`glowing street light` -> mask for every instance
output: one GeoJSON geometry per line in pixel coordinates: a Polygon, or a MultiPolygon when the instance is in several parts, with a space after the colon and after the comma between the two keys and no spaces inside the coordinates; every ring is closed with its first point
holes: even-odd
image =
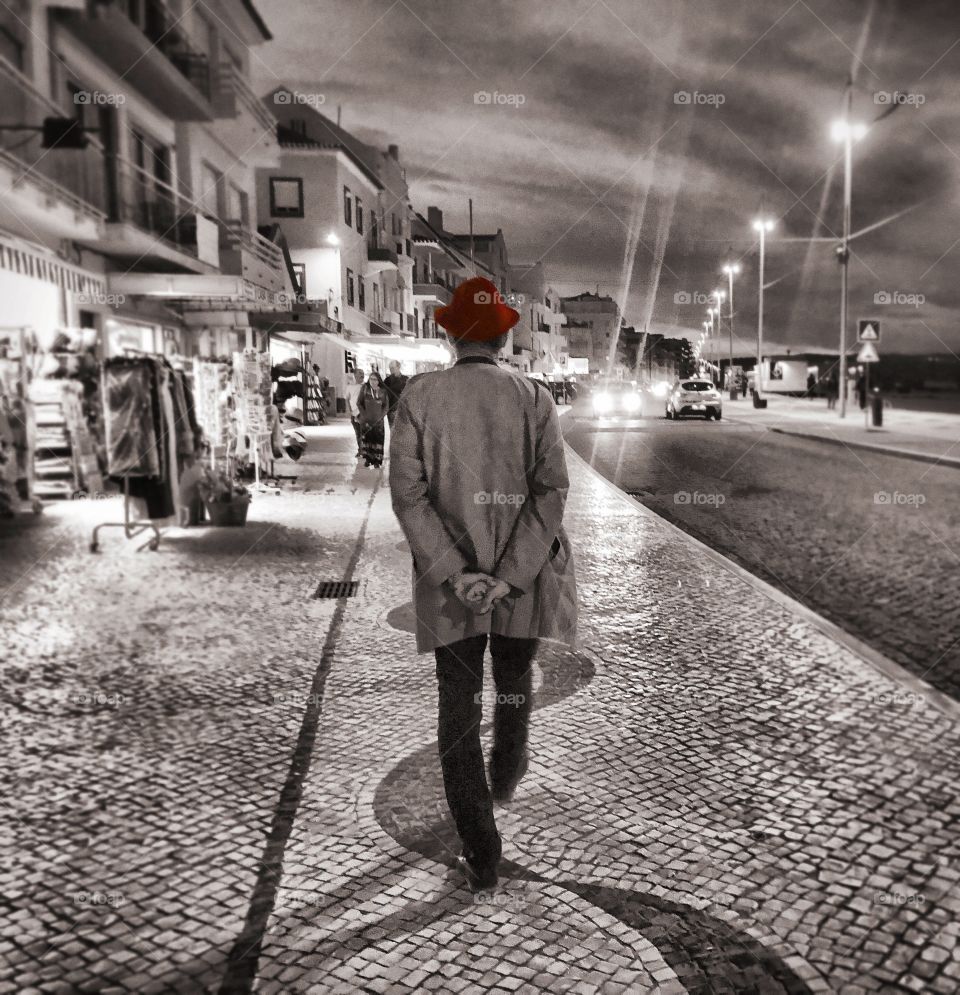
{"type": "Polygon", "coordinates": [[[844,192],[842,238],[837,257],[841,266],[841,296],[839,374],[839,417],[845,417],[846,407],[846,335],[848,320],[848,273],[852,194],[852,144],[862,139],[868,131],[867,125],[851,121],[852,103],[852,81],[848,80],[844,101],[844,117],[832,123],[831,132],[832,139],[844,145],[844,192]]]}
{"type": "Polygon", "coordinates": [[[729,369],[731,400],[733,399],[733,333],[734,311],[734,277],[742,271],[739,263],[731,263],[723,265],[722,270],[728,277],[729,293],[728,329],[729,333],[729,369]]]}
{"type": "Polygon", "coordinates": [[[722,383],[720,373],[720,337],[722,330],[722,303],[726,298],[726,292],[720,289],[714,289],[712,296],[716,299],[717,303],[715,308],[716,320],[716,337],[714,343],[714,349],[716,361],[717,383],[719,387],[722,383]]]}
{"type": "Polygon", "coordinates": [[[772,218],[760,217],[752,221],[753,229],[759,233],[759,274],[758,307],[757,356],[757,363],[755,381],[755,396],[759,399],[762,383],[762,350],[764,305],[765,253],[765,236],[775,228],[776,223],[772,218]]]}

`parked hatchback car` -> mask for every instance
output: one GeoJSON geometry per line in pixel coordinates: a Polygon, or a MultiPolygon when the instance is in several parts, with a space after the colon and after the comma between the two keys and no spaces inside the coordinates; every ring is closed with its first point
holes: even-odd
{"type": "Polygon", "coordinates": [[[667,419],[677,419],[690,415],[698,415],[707,419],[714,418],[718,420],[722,417],[722,400],[721,393],[710,380],[697,378],[677,379],[666,400],[665,414],[667,419]]]}

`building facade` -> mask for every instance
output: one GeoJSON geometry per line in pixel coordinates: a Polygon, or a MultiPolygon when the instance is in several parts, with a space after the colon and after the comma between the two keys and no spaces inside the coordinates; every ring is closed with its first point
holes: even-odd
{"type": "Polygon", "coordinates": [[[590,373],[608,373],[614,366],[617,335],[623,321],[619,306],[613,298],[595,293],[585,292],[578,295],[561,299],[561,308],[567,319],[566,328],[570,358],[588,359],[590,373]]]}

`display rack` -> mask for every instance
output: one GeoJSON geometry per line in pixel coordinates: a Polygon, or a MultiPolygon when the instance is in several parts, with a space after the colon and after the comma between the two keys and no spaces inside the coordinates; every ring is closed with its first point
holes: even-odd
{"type": "Polygon", "coordinates": [[[155,536],[148,543],[149,548],[155,552],[158,548],[161,537],[161,533],[155,522],[149,519],[131,519],[131,511],[129,487],[129,476],[123,475],[124,513],[124,522],[109,522],[101,523],[94,527],[90,547],[90,552],[98,552],[99,548],[98,532],[104,528],[122,528],[127,539],[133,538],[148,530],[152,530],[155,536]]]}

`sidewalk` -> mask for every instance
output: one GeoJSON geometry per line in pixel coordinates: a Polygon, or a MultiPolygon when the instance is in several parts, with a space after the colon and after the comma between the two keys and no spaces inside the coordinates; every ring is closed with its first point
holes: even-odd
{"type": "Polygon", "coordinates": [[[111,537],[98,557],[86,552],[89,525],[116,515],[107,502],[76,502],[18,536],[0,538],[0,556],[17,586],[2,602],[7,780],[0,925],[0,991],[195,992],[793,992],[956,991],[960,984],[957,756],[960,724],[878,672],[808,620],[611,488],[572,456],[567,525],[576,553],[582,604],[582,647],[576,652],[545,650],[539,660],[530,773],[499,819],[505,842],[504,888],[476,902],[446,866],[455,852],[436,759],[436,693],[432,658],[412,651],[409,555],[391,511],[385,475],[355,465],[349,424],[314,431],[297,491],[255,499],[246,530],[196,530],[165,536],[157,554],[111,537]],[[321,580],[359,580],[356,597],[314,601],[321,580]]]}
{"type": "Polygon", "coordinates": [[[826,400],[785,397],[767,394],[768,409],[754,409],[749,397],[725,404],[724,418],[745,422],[773,431],[847,446],[885,452],[914,459],[960,467],[960,415],[915,411],[889,406],[884,408],[884,425],[879,428],[867,428],[864,412],[858,408],[855,397],[848,406],[846,416],[842,421],[837,412],[828,410],[826,400]]]}

